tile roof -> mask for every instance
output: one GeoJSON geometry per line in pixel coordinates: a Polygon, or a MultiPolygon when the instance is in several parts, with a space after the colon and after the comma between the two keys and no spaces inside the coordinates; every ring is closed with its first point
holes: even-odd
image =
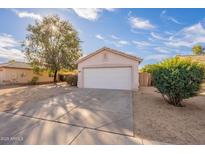
{"type": "Polygon", "coordinates": [[[29,64],[24,62],[12,61],[13,62],[4,63],[0,64],[0,67],[14,68],[30,69],[32,69],[32,68],[29,64]]]}
{"type": "Polygon", "coordinates": [[[188,58],[189,57],[193,59],[195,61],[202,62],[200,63],[205,63],[205,55],[179,55],[179,57],[186,58],[187,57],[188,58]]]}
{"type": "Polygon", "coordinates": [[[126,57],[131,59],[136,60],[140,62],[142,61],[142,59],[133,55],[129,54],[126,53],[118,50],[112,49],[107,47],[103,47],[94,52],[84,57],[81,58],[76,62],[79,63],[97,54],[105,50],[106,50],[113,53],[126,57]]]}

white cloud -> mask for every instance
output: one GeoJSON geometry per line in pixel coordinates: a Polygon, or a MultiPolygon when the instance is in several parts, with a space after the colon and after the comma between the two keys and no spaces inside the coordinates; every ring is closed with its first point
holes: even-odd
{"type": "Polygon", "coordinates": [[[113,40],[106,40],[107,42],[112,44],[116,46],[117,47],[123,47],[123,46],[131,44],[127,41],[123,40],[111,41],[113,40]]]}
{"type": "Polygon", "coordinates": [[[104,40],[104,37],[99,34],[97,34],[96,37],[97,38],[101,40],[104,40]]]}
{"type": "Polygon", "coordinates": [[[145,61],[154,60],[158,62],[159,62],[165,59],[170,57],[170,55],[164,54],[158,54],[154,55],[150,55],[145,57],[144,60],[145,61]]]}
{"type": "Polygon", "coordinates": [[[15,39],[14,39],[12,35],[4,34],[0,34],[0,59],[11,60],[13,59],[22,61],[24,60],[24,56],[22,52],[18,49],[20,46],[20,42],[15,39]]]}
{"type": "Polygon", "coordinates": [[[161,19],[171,21],[177,24],[182,24],[182,23],[178,21],[178,20],[173,17],[169,16],[166,14],[166,10],[163,10],[160,15],[161,19]]]}
{"type": "Polygon", "coordinates": [[[93,21],[97,19],[99,16],[99,12],[103,11],[100,9],[95,9],[81,8],[75,8],[73,9],[74,11],[78,16],[83,18],[86,19],[93,21]]]}
{"type": "Polygon", "coordinates": [[[117,47],[122,47],[126,45],[129,45],[130,43],[128,41],[120,39],[120,38],[114,35],[110,35],[106,38],[103,36],[99,34],[98,33],[95,37],[98,39],[103,41],[107,44],[111,44],[116,46],[117,47]]]}
{"type": "Polygon", "coordinates": [[[118,40],[119,40],[119,37],[118,37],[114,35],[109,36],[113,39],[118,40]]]}
{"type": "Polygon", "coordinates": [[[188,27],[185,27],[179,31],[175,33],[168,33],[170,32],[163,33],[167,35],[158,34],[153,32],[150,33],[151,37],[157,40],[161,43],[165,45],[168,48],[187,48],[192,49],[190,48],[196,44],[205,43],[205,29],[202,22],[199,22],[199,23],[192,25],[188,27]]]}
{"type": "Polygon", "coordinates": [[[20,50],[12,48],[12,49],[1,48],[0,46],[0,60],[2,58],[7,60],[7,61],[11,60],[24,61],[24,56],[22,52],[20,50]]]}
{"type": "Polygon", "coordinates": [[[147,47],[151,45],[149,42],[143,41],[132,41],[133,44],[137,45],[137,47],[144,48],[142,47],[147,47]]]}
{"type": "Polygon", "coordinates": [[[125,40],[124,40],[119,37],[114,35],[110,35],[110,38],[113,40],[107,40],[116,46],[116,47],[120,47],[131,44],[127,41],[125,40]]]}
{"type": "Polygon", "coordinates": [[[160,15],[161,16],[165,15],[166,14],[166,10],[163,10],[160,15]]]}
{"type": "Polygon", "coordinates": [[[153,32],[151,32],[150,35],[154,38],[160,40],[167,40],[167,39],[161,36],[160,35],[153,32]]]}
{"type": "Polygon", "coordinates": [[[167,46],[172,47],[186,47],[190,48],[195,44],[192,42],[190,42],[178,40],[179,41],[172,41],[163,43],[167,46]]]}
{"type": "Polygon", "coordinates": [[[183,24],[180,22],[176,19],[172,17],[170,17],[167,19],[177,24],[183,24]]]}
{"type": "Polygon", "coordinates": [[[153,29],[156,27],[152,24],[151,24],[149,20],[140,18],[138,17],[130,17],[129,20],[130,23],[132,28],[139,29],[150,30],[148,29],[153,29]]]}
{"type": "Polygon", "coordinates": [[[11,10],[20,18],[30,18],[36,20],[42,20],[42,16],[40,14],[32,13],[34,12],[21,11],[14,9],[11,10]]]}
{"type": "Polygon", "coordinates": [[[205,35],[205,31],[203,26],[201,22],[198,23],[189,27],[186,27],[179,32],[181,33],[186,33],[196,35],[205,35]]]}
{"type": "Polygon", "coordinates": [[[0,34],[0,47],[3,48],[15,47],[20,44],[10,35],[6,34],[0,34]]]}
{"type": "Polygon", "coordinates": [[[111,8],[102,9],[96,8],[73,8],[73,11],[80,17],[88,20],[93,21],[97,20],[99,17],[101,12],[103,12],[103,10],[109,11],[113,12],[115,10],[111,8]]]}
{"type": "Polygon", "coordinates": [[[169,54],[171,52],[169,51],[170,49],[162,47],[156,47],[153,49],[160,53],[165,54],[169,54]]]}
{"type": "Polygon", "coordinates": [[[122,45],[128,45],[129,43],[130,42],[123,40],[119,40],[121,41],[116,42],[122,45]]]}
{"type": "Polygon", "coordinates": [[[173,35],[174,33],[173,32],[165,31],[164,33],[167,35],[173,35]]]}
{"type": "Polygon", "coordinates": [[[200,43],[204,43],[205,41],[205,30],[202,24],[203,23],[197,23],[197,24],[187,27],[184,28],[175,34],[169,37],[169,41],[164,43],[168,46],[179,47],[186,47],[190,48],[194,45],[200,43]]]}
{"type": "Polygon", "coordinates": [[[105,8],[105,10],[112,12],[116,10],[117,9],[111,8],[105,8]]]}

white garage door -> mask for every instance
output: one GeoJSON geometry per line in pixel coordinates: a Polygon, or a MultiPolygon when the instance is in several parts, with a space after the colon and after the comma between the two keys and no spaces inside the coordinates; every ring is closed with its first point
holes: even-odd
{"type": "Polygon", "coordinates": [[[132,79],[131,74],[131,68],[127,67],[123,68],[92,68],[84,69],[84,88],[91,88],[110,89],[118,89],[131,90],[132,81],[130,80],[132,79]]]}

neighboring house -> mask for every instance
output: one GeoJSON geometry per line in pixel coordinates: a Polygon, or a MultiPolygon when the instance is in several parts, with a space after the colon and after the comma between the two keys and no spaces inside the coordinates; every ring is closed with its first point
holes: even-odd
{"type": "Polygon", "coordinates": [[[179,57],[184,58],[190,58],[194,61],[201,63],[204,63],[205,65],[205,55],[178,55],[179,57]]]}
{"type": "Polygon", "coordinates": [[[131,90],[138,89],[139,83],[139,70],[138,66],[142,60],[141,58],[118,51],[110,48],[105,47],[100,49],[95,52],[88,55],[82,58],[77,61],[78,65],[78,87],[81,88],[91,88],[110,89],[114,89],[131,90]]]}
{"type": "Polygon", "coordinates": [[[0,64],[0,84],[26,84],[30,82],[34,76],[37,76],[39,78],[38,82],[41,83],[48,83],[53,81],[53,77],[49,77],[49,76],[48,72],[43,72],[39,74],[34,73],[32,68],[28,63],[12,61],[13,62],[3,63],[5,64],[0,64]]]}

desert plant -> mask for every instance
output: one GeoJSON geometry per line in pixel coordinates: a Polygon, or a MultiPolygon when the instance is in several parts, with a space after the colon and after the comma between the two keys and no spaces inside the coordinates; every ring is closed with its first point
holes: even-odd
{"type": "Polygon", "coordinates": [[[77,75],[69,75],[66,80],[69,85],[73,86],[77,86],[77,75]]]}
{"type": "Polygon", "coordinates": [[[170,104],[174,105],[175,106],[181,107],[183,106],[181,103],[183,99],[186,99],[190,97],[195,96],[200,88],[200,84],[201,84],[205,73],[204,68],[205,67],[200,64],[186,59],[182,59],[178,57],[173,58],[169,59],[163,61],[163,62],[159,63],[152,74],[154,85],[159,91],[162,95],[165,100],[170,104]]]}
{"type": "Polygon", "coordinates": [[[34,76],[29,83],[33,85],[36,85],[39,79],[39,77],[35,76],[34,76]]]}

